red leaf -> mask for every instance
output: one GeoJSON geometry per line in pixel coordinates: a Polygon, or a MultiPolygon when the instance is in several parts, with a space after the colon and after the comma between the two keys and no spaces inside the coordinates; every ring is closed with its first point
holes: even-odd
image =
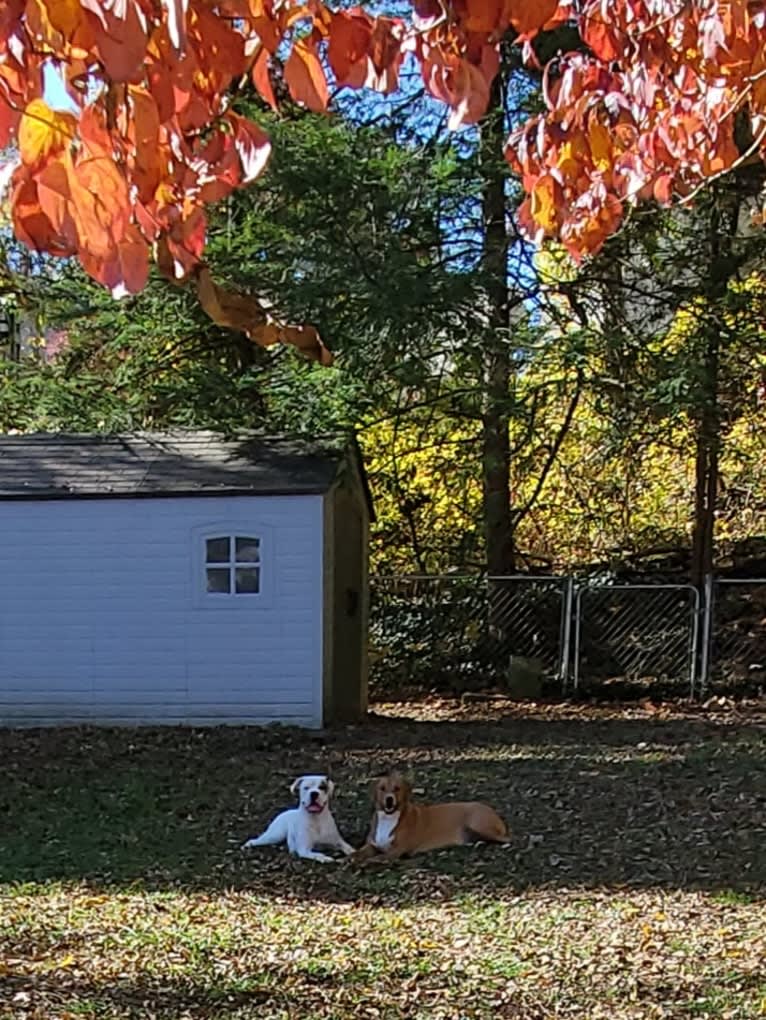
{"type": "Polygon", "coordinates": [[[368,78],[365,84],[378,90],[387,93],[395,90],[398,86],[398,77],[399,69],[404,57],[398,25],[390,18],[378,17],[376,21],[372,33],[370,45],[370,59],[376,73],[368,78]]]}
{"type": "Polygon", "coordinates": [[[264,100],[275,110],[277,110],[277,104],[271,81],[269,67],[269,54],[265,47],[261,47],[257,56],[253,64],[252,73],[252,80],[257,90],[264,100]]]}
{"type": "Polygon", "coordinates": [[[414,0],[413,5],[415,24],[419,31],[426,31],[432,28],[442,20],[444,15],[444,10],[440,0],[414,0]]]}
{"type": "Polygon", "coordinates": [[[499,28],[507,28],[506,5],[505,0],[467,0],[467,14],[463,22],[463,26],[467,31],[485,34],[491,34],[499,28]]]}
{"type": "Polygon", "coordinates": [[[186,43],[186,21],[188,5],[188,0],[161,0],[166,11],[168,31],[171,43],[177,52],[183,51],[186,43]]]}
{"type": "Polygon", "coordinates": [[[154,207],[153,211],[140,201],[136,201],[134,208],[134,213],[136,222],[139,227],[142,234],[149,242],[155,241],[161,231],[162,227],[154,213],[156,212],[156,203],[150,203],[154,207]]]}
{"type": "MultiPolygon", "coordinates": [[[[203,173],[204,181],[199,191],[199,200],[204,203],[217,201],[229,194],[233,189],[242,183],[242,169],[233,133],[222,129],[215,132],[200,154],[200,159],[207,163],[208,169],[203,173]]],[[[230,114],[228,119],[229,124],[236,115],[230,114]]]]}
{"type": "Polygon", "coordinates": [[[99,19],[91,18],[96,49],[108,76],[114,82],[127,82],[133,80],[142,64],[146,53],[147,41],[145,20],[135,0],[125,0],[115,8],[123,13],[120,17],[113,13],[114,9],[107,10],[101,6],[99,19]]]}
{"type": "Polygon", "coordinates": [[[12,197],[12,207],[14,231],[18,239],[34,250],[43,251],[60,256],[70,256],[76,253],[76,247],[67,244],[55,230],[40,206],[35,179],[23,176],[23,170],[12,197]]]}
{"type": "Polygon", "coordinates": [[[267,134],[256,124],[236,114],[230,114],[229,119],[234,129],[235,146],[241,162],[243,174],[242,183],[249,183],[259,176],[268,161],[271,151],[271,143],[267,134]]]}
{"type": "Polygon", "coordinates": [[[206,216],[202,209],[197,208],[193,210],[190,216],[181,223],[175,224],[171,231],[164,235],[158,243],[157,260],[159,269],[167,278],[177,282],[183,282],[199,265],[199,258],[204,250],[206,227],[206,216]]]}
{"type": "Polygon", "coordinates": [[[477,122],[486,111],[489,100],[489,83],[480,69],[466,60],[462,60],[459,65],[453,77],[453,109],[449,119],[449,127],[454,130],[464,124],[477,122]]]}
{"type": "Polygon", "coordinates": [[[218,73],[222,75],[221,83],[215,82],[209,83],[223,88],[233,77],[243,74],[248,66],[245,57],[244,37],[241,32],[231,28],[225,20],[204,6],[196,5],[193,9],[189,34],[193,37],[195,55],[201,70],[208,75],[218,73]]]}
{"type": "Polygon", "coordinates": [[[25,8],[26,4],[25,0],[9,0],[0,5],[0,53],[5,52],[11,37],[21,30],[21,21],[25,8]]]}
{"type": "Polygon", "coordinates": [[[370,17],[362,12],[339,12],[333,16],[330,27],[328,51],[328,61],[339,83],[344,84],[353,66],[368,55],[372,34],[370,17]]]}

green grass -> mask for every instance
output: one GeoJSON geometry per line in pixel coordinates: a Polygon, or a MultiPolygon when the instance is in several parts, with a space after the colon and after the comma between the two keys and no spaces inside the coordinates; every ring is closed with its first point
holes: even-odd
{"type": "Polygon", "coordinates": [[[19,1020],[160,1018],[170,1020],[478,1018],[643,1020],[694,1017],[749,1020],[766,1015],[764,806],[766,742],[762,716],[581,708],[521,708],[494,704],[484,713],[448,704],[389,707],[365,726],[312,735],[286,730],[0,731],[0,819],[0,1017],[19,1020]],[[330,769],[339,787],[335,814],[346,837],[360,843],[369,819],[369,778],[393,761],[412,771],[428,798],[487,798],[509,819],[514,836],[511,847],[460,848],[361,871],[342,861],[330,867],[291,859],[283,848],[242,855],[237,846],[289,802],[289,782],[299,772],[330,769]]]}

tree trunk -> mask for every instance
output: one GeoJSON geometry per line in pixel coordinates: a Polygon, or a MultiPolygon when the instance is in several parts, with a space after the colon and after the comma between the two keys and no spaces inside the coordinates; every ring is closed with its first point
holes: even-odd
{"type": "Polygon", "coordinates": [[[737,260],[733,255],[733,243],[738,225],[739,199],[736,192],[717,196],[712,207],[709,226],[710,263],[708,271],[709,287],[706,296],[708,305],[707,320],[703,326],[703,349],[701,353],[701,379],[696,420],[695,498],[690,577],[691,582],[701,591],[706,576],[712,573],[714,560],[715,520],[719,482],[719,455],[721,440],[719,377],[720,352],[727,328],[722,306],[730,280],[737,268],[737,260]]]}
{"type": "Polygon", "coordinates": [[[482,417],[482,464],[487,572],[491,575],[504,575],[514,571],[513,519],[511,509],[509,429],[512,373],[509,328],[508,283],[507,279],[509,243],[506,221],[506,189],[507,170],[502,155],[504,136],[504,76],[501,69],[493,84],[488,111],[480,125],[482,188],[482,207],[484,230],[483,264],[488,305],[488,326],[484,357],[484,403],[482,417]]]}
{"type": "Polygon", "coordinates": [[[706,349],[704,353],[702,402],[696,422],[695,507],[692,541],[691,572],[691,582],[701,590],[706,575],[712,573],[714,554],[715,518],[717,500],[720,435],[718,400],[718,382],[719,338],[715,322],[705,338],[706,349]]]}

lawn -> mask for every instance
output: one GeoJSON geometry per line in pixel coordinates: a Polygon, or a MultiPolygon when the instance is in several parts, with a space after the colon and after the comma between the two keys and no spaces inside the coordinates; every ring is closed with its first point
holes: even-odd
{"type": "Polygon", "coordinates": [[[488,709],[445,703],[382,706],[366,725],[313,735],[287,730],[116,730],[0,731],[0,1018],[79,1018],[232,1018],[488,1018],[608,1020],[702,1017],[753,1019],[766,1014],[766,717],[755,706],[697,709],[515,706],[494,702],[488,709]],[[493,803],[512,825],[512,846],[455,849],[381,868],[365,869],[292,860],[282,848],[243,854],[236,847],[289,801],[288,784],[300,772],[330,769],[340,789],[335,812],[344,836],[359,843],[368,820],[367,780],[391,762],[410,768],[427,798],[484,798],[493,803]]]}

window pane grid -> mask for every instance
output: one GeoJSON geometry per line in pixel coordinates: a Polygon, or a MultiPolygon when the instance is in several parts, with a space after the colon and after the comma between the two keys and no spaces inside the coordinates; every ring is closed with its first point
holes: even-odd
{"type": "Polygon", "coordinates": [[[260,593],[260,539],[254,536],[230,535],[209,537],[205,541],[205,578],[207,595],[254,595],[260,593]]]}

